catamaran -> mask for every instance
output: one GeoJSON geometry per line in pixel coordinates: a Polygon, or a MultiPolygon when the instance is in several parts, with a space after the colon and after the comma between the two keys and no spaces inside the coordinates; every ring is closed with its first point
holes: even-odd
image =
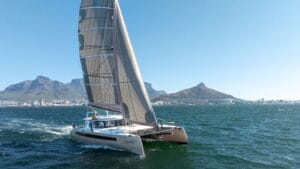
{"type": "Polygon", "coordinates": [[[142,79],[121,11],[118,0],[82,0],[80,8],[79,32],[80,52],[80,57],[83,73],[85,86],[88,98],[90,111],[84,119],[84,124],[82,127],[74,126],[70,134],[72,139],[86,144],[101,145],[123,150],[145,157],[142,141],[149,140],[164,141],[172,143],[184,144],[188,144],[188,137],[183,127],[168,124],[164,124],[156,117],[142,79]]]}

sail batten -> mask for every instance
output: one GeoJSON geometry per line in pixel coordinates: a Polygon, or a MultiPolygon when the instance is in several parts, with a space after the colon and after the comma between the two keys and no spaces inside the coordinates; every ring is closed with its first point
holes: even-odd
{"type": "Polygon", "coordinates": [[[108,87],[117,85],[117,83],[100,83],[94,84],[88,83],[84,85],[91,86],[95,86],[104,87],[108,87]]]}
{"type": "Polygon", "coordinates": [[[97,108],[105,109],[111,111],[117,112],[121,112],[121,106],[119,105],[108,104],[96,103],[89,103],[89,107],[90,106],[97,108]]]}
{"type": "Polygon", "coordinates": [[[101,55],[97,55],[89,56],[80,57],[80,59],[97,59],[97,57],[110,57],[114,55],[112,54],[105,54],[101,55]]]}
{"type": "Polygon", "coordinates": [[[86,32],[97,31],[103,29],[113,30],[113,27],[91,27],[93,28],[83,29],[82,28],[81,32],[86,32]]]}
{"type": "Polygon", "coordinates": [[[91,6],[87,7],[84,7],[79,10],[93,9],[106,9],[113,10],[114,8],[105,7],[101,6],[91,6]]]}
{"type": "Polygon", "coordinates": [[[117,0],[82,0],[81,5],[79,27],[80,54],[81,62],[84,76],[84,80],[90,105],[96,107],[123,113],[125,118],[133,122],[137,122],[145,124],[151,124],[156,123],[156,118],[143,82],[140,73],[133,49],[131,45],[119,4],[117,0]]]}

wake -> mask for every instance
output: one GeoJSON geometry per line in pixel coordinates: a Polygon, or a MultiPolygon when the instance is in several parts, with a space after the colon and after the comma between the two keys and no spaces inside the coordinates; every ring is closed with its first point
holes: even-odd
{"type": "Polygon", "coordinates": [[[16,131],[20,133],[33,132],[47,133],[50,134],[61,136],[68,135],[72,129],[72,125],[51,124],[46,123],[37,121],[38,120],[31,119],[11,118],[5,118],[7,119],[2,119],[2,121],[0,124],[0,132],[5,130],[12,131],[16,131]]]}

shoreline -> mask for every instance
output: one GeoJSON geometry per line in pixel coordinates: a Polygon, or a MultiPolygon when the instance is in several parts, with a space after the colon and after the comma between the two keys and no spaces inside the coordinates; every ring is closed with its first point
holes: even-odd
{"type": "MultiPolygon", "coordinates": [[[[273,106],[282,105],[300,105],[300,103],[296,102],[298,103],[250,103],[232,104],[192,104],[173,104],[157,105],[153,105],[153,107],[171,107],[175,106],[182,107],[187,107],[204,106],[237,106],[244,105],[261,106],[266,106],[275,105],[273,106]]],[[[8,106],[0,106],[0,108],[49,108],[54,107],[52,108],[67,107],[87,107],[88,105],[84,104],[86,105],[54,105],[36,106],[14,106],[16,105],[8,106]]]]}

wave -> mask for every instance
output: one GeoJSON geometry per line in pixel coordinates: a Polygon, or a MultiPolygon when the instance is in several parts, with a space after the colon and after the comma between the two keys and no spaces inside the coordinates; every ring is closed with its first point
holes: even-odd
{"type": "Polygon", "coordinates": [[[92,149],[100,149],[109,150],[120,151],[124,152],[125,150],[120,149],[111,147],[106,145],[81,145],[81,148],[92,149]]]}
{"type": "MultiPolygon", "coordinates": [[[[114,148],[110,146],[104,145],[91,145],[85,144],[87,145],[83,145],[79,146],[82,148],[89,149],[99,150],[97,149],[107,150],[111,150],[121,152],[127,152],[127,151],[122,149],[114,148]]],[[[143,155],[138,155],[140,156],[135,156],[138,157],[139,159],[143,159],[146,157],[143,155]]],[[[80,152],[81,155],[83,152],[80,152]]]]}
{"type": "Polygon", "coordinates": [[[61,136],[69,134],[72,129],[72,125],[60,125],[43,123],[33,119],[29,119],[11,118],[12,119],[6,118],[8,119],[2,119],[2,121],[0,125],[0,131],[6,130],[10,130],[19,132],[21,134],[28,132],[43,132],[55,135],[59,135],[61,136]]]}
{"type": "Polygon", "coordinates": [[[234,161],[247,165],[253,165],[258,167],[267,168],[277,168],[278,166],[267,161],[260,160],[247,158],[236,155],[223,154],[217,153],[215,156],[216,159],[220,161],[234,161]]]}
{"type": "Polygon", "coordinates": [[[72,129],[72,126],[70,125],[65,125],[67,126],[53,127],[54,126],[47,127],[45,128],[45,132],[52,134],[59,135],[68,135],[72,129]]]}

